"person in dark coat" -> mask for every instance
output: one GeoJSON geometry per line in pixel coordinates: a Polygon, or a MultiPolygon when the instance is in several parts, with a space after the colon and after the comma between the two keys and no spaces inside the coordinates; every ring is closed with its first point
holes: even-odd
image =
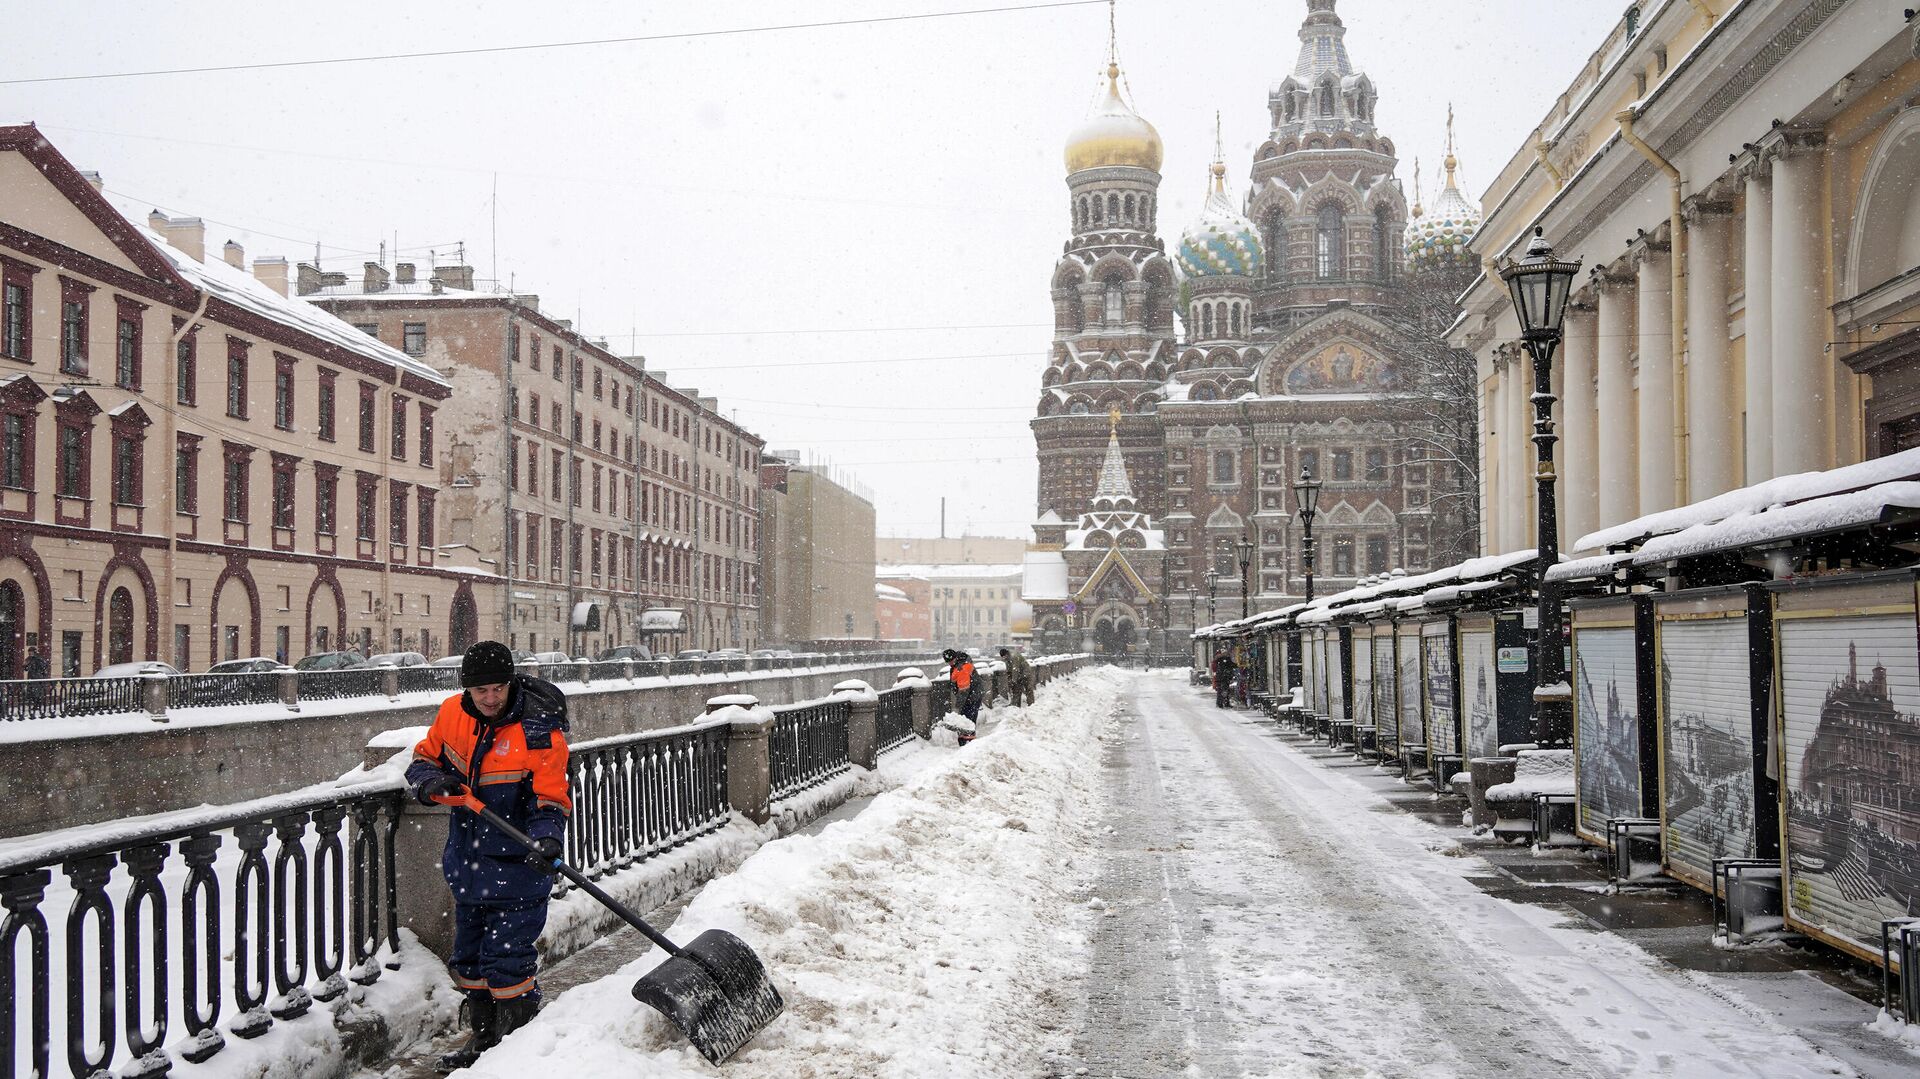
{"type": "Polygon", "coordinates": [[[50,664],[43,650],[35,650],[28,658],[25,665],[25,674],[28,679],[45,679],[50,677],[50,664]]]}
{"type": "Polygon", "coordinates": [[[1216,696],[1216,708],[1229,708],[1231,694],[1236,666],[1229,651],[1221,651],[1212,662],[1212,683],[1216,696]]]}
{"type": "Polygon", "coordinates": [[[471,1034],[464,1046],[438,1060],[444,1072],[470,1066],[483,1052],[535,1016],[540,1001],[535,943],[544,924],[571,803],[569,784],[566,698],[556,686],[540,678],[516,674],[510,649],[496,641],[481,641],[467,650],[460,666],[463,692],[445,700],[405,775],[422,805],[475,793],[483,804],[536,842],[532,852],[464,807],[452,809],[441,868],[454,898],[454,941],[448,965],[455,985],[466,995],[464,1010],[471,1034]]]}
{"type": "Polygon", "coordinates": [[[1031,664],[1023,654],[1002,647],[998,653],[1007,667],[1010,695],[1010,704],[1016,707],[1027,705],[1033,705],[1035,676],[1031,664]]]}

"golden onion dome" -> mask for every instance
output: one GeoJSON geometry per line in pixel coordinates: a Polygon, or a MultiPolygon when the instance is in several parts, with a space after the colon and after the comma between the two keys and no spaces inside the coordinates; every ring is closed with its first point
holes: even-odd
{"type": "Polygon", "coordinates": [[[1119,66],[1111,62],[1108,67],[1108,86],[1104,98],[1087,119],[1069,137],[1064,151],[1068,174],[1101,167],[1127,166],[1159,171],[1163,156],[1162,143],[1156,129],[1127,105],[1119,93],[1119,66]]]}

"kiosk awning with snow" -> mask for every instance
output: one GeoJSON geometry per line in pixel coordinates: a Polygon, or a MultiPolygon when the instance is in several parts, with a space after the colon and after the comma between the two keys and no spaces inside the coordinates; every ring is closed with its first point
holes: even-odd
{"type": "Polygon", "coordinates": [[[593,632],[600,631],[601,625],[600,604],[592,601],[581,601],[575,603],[572,609],[571,625],[573,629],[593,632]]]}
{"type": "Polygon", "coordinates": [[[640,634],[671,634],[685,632],[685,613],[682,609],[657,608],[643,611],[640,615],[639,630],[640,634]]]}

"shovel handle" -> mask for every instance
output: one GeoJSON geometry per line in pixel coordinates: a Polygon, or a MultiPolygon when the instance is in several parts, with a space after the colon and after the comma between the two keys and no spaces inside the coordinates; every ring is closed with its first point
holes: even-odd
{"type": "MultiPolygon", "coordinates": [[[[679,956],[682,950],[630,908],[609,895],[583,874],[556,857],[551,863],[550,868],[566,877],[671,955],[679,956]]],[[[464,808],[475,814],[533,853],[535,841],[489,808],[469,789],[463,788],[462,793],[453,796],[435,797],[433,801],[453,807],[464,808]]]]}

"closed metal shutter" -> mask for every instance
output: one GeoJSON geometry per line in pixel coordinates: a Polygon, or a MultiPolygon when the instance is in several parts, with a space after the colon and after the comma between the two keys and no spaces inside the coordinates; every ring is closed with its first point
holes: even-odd
{"type": "Polygon", "coordinates": [[[1397,682],[1399,694],[1399,713],[1402,745],[1425,745],[1425,731],[1422,712],[1422,686],[1419,625],[1414,623],[1397,626],[1397,682]]]}
{"type": "Polygon", "coordinates": [[[1356,626],[1352,635],[1352,659],[1354,674],[1353,703],[1355,724],[1362,727],[1369,726],[1374,723],[1373,692],[1373,645],[1370,626],[1356,626]]]}
{"type": "Polygon", "coordinates": [[[1330,627],[1325,633],[1328,656],[1328,690],[1331,703],[1331,717],[1338,722],[1347,719],[1347,706],[1345,686],[1345,659],[1341,645],[1339,629],[1330,627]]]}
{"type": "Polygon", "coordinates": [[[1425,623],[1421,629],[1421,643],[1424,673],[1425,706],[1430,753],[1453,754],[1458,752],[1457,731],[1454,716],[1456,693],[1451,652],[1451,620],[1425,623]]]}
{"type": "Polygon", "coordinates": [[[1396,647],[1392,627],[1386,624],[1376,624],[1374,628],[1373,651],[1374,662],[1373,681],[1375,696],[1375,722],[1378,729],[1377,744],[1383,753],[1397,756],[1399,740],[1396,647]]]}
{"type": "Polygon", "coordinates": [[[1920,650],[1917,646],[1911,581],[1862,595],[1859,589],[1826,588],[1780,598],[1775,622],[1786,827],[1783,837],[1788,923],[1865,958],[1878,961],[1881,919],[1907,916],[1920,907],[1920,650]],[[1834,593],[1852,592],[1841,608],[1834,593]]]}
{"type": "Polygon", "coordinates": [[[1607,819],[1640,816],[1642,802],[1635,630],[1629,625],[1600,628],[1576,627],[1573,637],[1574,664],[1575,772],[1580,831],[1592,841],[1605,843],[1607,819]]]}
{"type": "Polygon", "coordinates": [[[1496,697],[1497,685],[1493,631],[1490,624],[1483,628],[1463,626],[1460,633],[1460,672],[1467,738],[1466,754],[1470,757],[1491,757],[1498,753],[1498,717],[1496,697]]]}
{"type": "Polygon", "coordinates": [[[1703,888],[1710,886],[1712,861],[1722,858],[1751,858],[1755,854],[1753,755],[1748,627],[1743,611],[1734,617],[1659,621],[1657,633],[1663,767],[1662,808],[1668,867],[1673,875],[1703,888]]]}
{"type": "Polygon", "coordinates": [[[1316,654],[1312,630],[1301,631],[1299,638],[1301,644],[1303,704],[1309,712],[1318,712],[1319,708],[1317,695],[1316,654]]]}

